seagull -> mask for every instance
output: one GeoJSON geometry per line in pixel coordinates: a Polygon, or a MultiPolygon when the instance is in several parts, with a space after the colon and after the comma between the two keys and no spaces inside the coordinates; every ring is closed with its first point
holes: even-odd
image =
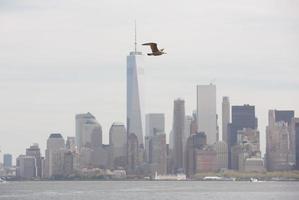
{"type": "Polygon", "coordinates": [[[151,43],[147,43],[141,44],[145,46],[150,46],[150,47],[152,51],[152,53],[149,53],[146,55],[151,56],[159,56],[163,54],[166,54],[166,52],[164,52],[164,49],[160,49],[160,51],[157,47],[157,43],[149,42],[151,43]]]}

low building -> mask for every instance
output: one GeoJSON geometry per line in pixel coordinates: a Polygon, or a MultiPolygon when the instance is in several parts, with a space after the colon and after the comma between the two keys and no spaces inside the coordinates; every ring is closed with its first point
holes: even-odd
{"type": "Polygon", "coordinates": [[[215,172],[217,171],[217,152],[211,147],[209,146],[207,146],[203,149],[196,149],[195,154],[195,165],[196,173],[215,172]]]}
{"type": "Polygon", "coordinates": [[[17,162],[17,172],[16,174],[17,178],[29,180],[36,177],[36,161],[35,157],[31,156],[20,155],[17,159],[16,164],[17,162]]]}
{"type": "Polygon", "coordinates": [[[262,158],[255,157],[257,158],[251,157],[253,158],[248,158],[245,160],[244,169],[245,172],[265,172],[264,163],[262,158]]]}

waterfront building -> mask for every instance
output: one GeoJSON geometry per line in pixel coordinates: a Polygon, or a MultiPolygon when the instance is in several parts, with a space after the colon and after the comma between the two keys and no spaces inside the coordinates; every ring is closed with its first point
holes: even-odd
{"type": "Polygon", "coordinates": [[[202,149],[206,146],[207,142],[207,138],[205,133],[203,132],[198,132],[200,133],[193,134],[188,137],[186,144],[185,157],[186,161],[185,170],[186,174],[188,177],[192,177],[196,172],[196,150],[198,149],[202,149]]]}
{"type": "Polygon", "coordinates": [[[146,136],[152,136],[156,133],[161,132],[165,132],[165,117],[163,113],[150,113],[146,114],[146,132],[146,136]]]}
{"type": "Polygon", "coordinates": [[[269,110],[269,120],[268,125],[266,129],[266,153],[267,169],[270,171],[285,170],[289,170],[294,168],[295,164],[295,128],[294,111],[289,111],[269,110]]]}
{"type": "Polygon", "coordinates": [[[259,135],[260,135],[258,130],[249,128],[243,128],[242,130],[238,130],[237,137],[237,142],[236,144],[232,146],[232,153],[231,160],[232,160],[231,164],[232,169],[242,171],[246,170],[245,169],[246,160],[249,158],[261,158],[260,145],[259,135]]]}
{"type": "Polygon", "coordinates": [[[139,162],[139,158],[138,153],[139,155],[139,150],[138,139],[136,135],[132,133],[133,134],[129,134],[128,139],[128,147],[127,145],[128,151],[128,155],[127,160],[128,158],[127,164],[128,162],[127,173],[129,174],[133,174],[137,171],[136,170],[140,163],[139,162]]]}
{"type": "Polygon", "coordinates": [[[261,173],[266,171],[264,165],[263,159],[260,157],[251,157],[253,158],[248,158],[245,160],[244,169],[245,172],[254,172],[261,173]]]}
{"type": "Polygon", "coordinates": [[[36,177],[36,161],[35,157],[31,156],[20,155],[17,159],[16,162],[17,169],[17,173],[16,174],[17,178],[28,180],[32,179],[32,178],[36,177]]]}
{"type": "Polygon", "coordinates": [[[210,146],[206,146],[202,149],[196,149],[195,152],[195,173],[216,172],[218,170],[217,167],[217,152],[210,146]]]}
{"type": "Polygon", "coordinates": [[[295,151],[296,157],[296,170],[299,170],[299,118],[295,118],[295,139],[296,137],[295,142],[296,140],[295,145],[296,153],[295,151]]]}
{"type": "Polygon", "coordinates": [[[159,133],[155,133],[153,136],[149,136],[149,163],[151,166],[151,170],[153,175],[156,171],[159,175],[163,174],[166,174],[167,172],[167,153],[166,138],[166,134],[162,132],[157,132],[159,133]]]}
{"type": "Polygon", "coordinates": [[[142,53],[137,51],[135,46],[135,51],[130,52],[130,53],[127,57],[127,131],[128,135],[135,134],[138,140],[139,147],[143,148],[144,116],[143,89],[143,85],[144,69],[142,65],[143,57],[142,53]]]}
{"type": "Polygon", "coordinates": [[[100,124],[95,119],[87,120],[85,121],[82,128],[81,139],[81,147],[89,148],[94,149],[102,146],[102,128],[100,124]]]}
{"type": "Polygon", "coordinates": [[[231,111],[232,117],[232,121],[228,126],[228,134],[227,139],[228,137],[228,144],[227,142],[228,147],[229,163],[229,168],[234,169],[232,166],[232,159],[233,161],[232,154],[232,150],[233,146],[238,144],[237,142],[237,138],[238,130],[243,130],[241,129],[246,128],[257,129],[258,123],[257,124],[257,119],[255,115],[255,106],[250,106],[252,105],[244,104],[246,105],[238,106],[232,106],[231,111]]]}
{"type": "Polygon", "coordinates": [[[109,144],[111,145],[112,151],[112,163],[113,169],[116,169],[120,167],[123,168],[125,168],[127,163],[127,136],[126,129],[124,124],[119,122],[114,122],[111,127],[109,133],[109,144]]]}
{"type": "Polygon", "coordinates": [[[4,169],[7,169],[12,167],[12,155],[10,154],[4,154],[3,157],[3,165],[4,169]]]}
{"type": "Polygon", "coordinates": [[[228,141],[228,126],[230,122],[230,104],[229,97],[225,96],[224,98],[223,96],[222,105],[222,141],[224,141],[227,145],[228,141]]]}
{"type": "Polygon", "coordinates": [[[51,133],[47,141],[47,147],[45,155],[46,155],[45,162],[45,176],[48,178],[52,178],[59,177],[63,176],[63,155],[62,153],[65,149],[65,142],[61,134],[59,133],[51,133]]]}
{"type": "Polygon", "coordinates": [[[212,84],[208,84],[210,85],[197,85],[197,120],[198,132],[204,132],[207,136],[207,144],[214,144],[217,140],[217,130],[216,109],[216,86],[212,84]]]}
{"type": "Polygon", "coordinates": [[[173,121],[173,125],[172,129],[173,133],[173,148],[174,166],[174,171],[178,171],[183,169],[183,140],[185,128],[185,101],[181,99],[178,99],[174,101],[173,121]]]}
{"type": "Polygon", "coordinates": [[[42,161],[40,149],[38,144],[36,143],[34,143],[34,144],[30,146],[30,147],[26,149],[26,156],[31,156],[35,158],[36,165],[34,170],[36,170],[36,176],[38,177],[42,177],[42,161]]]}
{"type": "Polygon", "coordinates": [[[84,132],[84,126],[86,123],[87,122],[94,121],[95,119],[95,118],[92,114],[88,112],[88,113],[81,114],[77,114],[75,117],[76,127],[76,144],[79,151],[80,151],[82,144],[82,136],[84,132]]]}
{"type": "Polygon", "coordinates": [[[216,142],[213,146],[213,147],[217,154],[216,153],[217,157],[217,169],[227,169],[228,167],[228,151],[227,144],[223,141],[220,141],[216,142]]]}
{"type": "Polygon", "coordinates": [[[71,152],[75,152],[76,150],[76,139],[77,138],[68,136],[66,142],[66,149],[70,150],[71,152]]]}

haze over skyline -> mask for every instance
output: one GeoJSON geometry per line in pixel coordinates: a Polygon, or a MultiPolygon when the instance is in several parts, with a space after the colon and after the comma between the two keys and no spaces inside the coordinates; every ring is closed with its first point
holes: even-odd
{"type": "Polygon", "coordinates": [[[126,57],[134,48],[134,20],[137,19],[138,49],[145,53],[149,50],[139,44],[149,41],[157,41],[160,48],[165,48],[168,54],[158,58],[145,57],[146,93],[146,112],[154,112],[165,113],[166,133],[169,134],[172,122],[173,100],[179,97],[184,98],[186,105],[186,114],[191,114],[196,108],[196,84],[215,83],[217,88],[217,112],[219,116],[218,122],[221,130],[221,96],[229,96],[231,105],[241,105],[246,104],[255,105],[258,119],[263,154],[265,145],[265,129],[269,109],[294,109],[297,117],[299,112],[299,2],[290,0],[218,1],[202,1],[188,0],[183,2],[137,1],[75,1],[69,0],[63,1],[53,0],[45,2],[30,0],[23,2],[15,0],[0,0],[0,95],[1,99],[0,110],[0,146],[2,151],[16,155],[24,153],[25,149],[35,142],[39,143],[44,154],[46,140],[51,132],[60,132],[65,136],[75,136],[75,114],[91,112],[102,126],[104,143],[108,143],[108,131],[114,121],[126,122],[126,57]]]}

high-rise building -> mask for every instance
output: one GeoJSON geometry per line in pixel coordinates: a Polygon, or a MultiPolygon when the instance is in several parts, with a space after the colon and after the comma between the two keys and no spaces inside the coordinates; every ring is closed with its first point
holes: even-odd
{"type": "Polygon", "coordinates": [[[35,158],[36,166],[35,165],[36,175],[37,177],[41,177],[42,175],[42,161],[39,145],[36,143],[30,146],[30,147],[26,149],[26,156],[31,156],[35,158]]]}
{"type": "Polygon", "coordinates": [[[255,106],[253,106],[246,104],[247,105],[239,106],[232,106],[232,123],[229,124],[229,144],[232,145],[236,144],[237,140],[237,134],[238,130],[243,130],[241,129],[246,128],[257,129],[258,124],[257,123],[257,119],[255,115],[255,106]]]}
{"type": "Polygon", "coordinates": [[[295,147],[296,151],[295,149],[296,159],[296,170],[299,170],[299,118],[295,118],[295,139],[296,137],[295,142],[296,140],[295,145],[295,147]]]}
{"type": "Polygon", "coordinates": [[[185,104],[184,100],[180,99],[178,99],[174,101],[173,123],[172,132],[173,130],[173,149],[174,167],[175,171],[182,170],[183,168],[183,137],[185,129],[185,104]]]}
{"type": "Polygon", "coordinates": [[[127,154],[127,135],[125,126],[123,123],[115,122],[114,122],[111,127],[109,133],[109,144],[111,145],[112,151],[112,164],[114,169],[116,169],[119,167],[125,168],[126,167],[127,159],[126,160],[127,154]]]}
{"type": "Polygon", "coordinates": [[[289,170],[293,168],[295,164],[295,149],[294,144],[295,146],[295,128],[294,111],[289,111],[269,110],[269,120],[268,125],[266,129],[266,156],[267,168],[269,171],[284,170],[289,170]]]}
{"type": "Polygon", "coordinates": [[[75,137],[72,137],[68,136],[66,142],[66,148],[72,152],[75,152],[76,150],[76,141],[75,137]]]}
{"type": "Polygon", "coordinates": [[[201,133],[196,133],[189,136],[187,140],[186,146],[185,157],[186,162],[185,169],[186,175],[189,177],[193,176],[196,172],[196,149],[202,149],[206,146],[207,142],[207,138],[205,133],[203,132],[199,132],[201,133]]]}
{"type": "Polygon", "coordinates": [[[17,167],[17,171],[16,175],[18,178],[25,179],[29,180],[30,179],[34,178],[36,175],[36,161],[35,157],[31,156],[20,155],[17,159],[16,163],[17,167]]]}
{"type": "Polygon", "coordinates": [[[213,147],[217,154],[216,153],[217,157],[217,169],[227,169],[228,167],[228,150],[226,142],[222,141],[220,141],[216,142],[213,146],[213,147]]]}
{"type": "Polygon", "coordinates": [[[143,82],[144,70],[142,64],[143,56],[141,52],[137,52],[135,48],[135,51],[131,52],[127,57],[127,131],[128,135],[133,134],[137,136],[139,146],[143,148],[144,116],[143,93],[143,82]]]}
{"type": "Polygon", "coordinates": [[[89,122],[95,120],[95,118],[92,114],[88,112],[88,113],[81,114],[77,114],[75,117],[76,123],[76,144],[78,148],[79,152],[80,151],[82,144],[82,135],[84,132],[84,126],[89,120],[89,122]]]}
{"type": "Polygon", "coordinates": [[[61,134],[59,133],[51,133],[47,141],[47,145],[45,163],[45,177],[49,178],[52,177],[58,177],[63,175],[63,154],[65,150],[65,142],[61,134]]]}
{"type": "Polygon", "coordinates": [[[250,106],[252,105],[244,104],[246,105],[238,106],[232,106],[231,111],[232,117],[232,121],[228,126],[228,132],[227,140],[228,138],[227,144],[228,146],[229,168],[231,168],[232,157],[231,156],[232,147],[237,144],[237,138],[238,130],[243,130],[241,129],[246,128],[257,129],[258,123],[257,124],[257,119],[255,115],[255,106],[250,106]]]}
{"type": "Polygon", "coordinates": [[[127,173],[129,174],[133,174],[135,173],[137,168],[140,163],[139,162],[139,149],[138,140],[137,136],[133,133],[130,133],[128,137],[128,144],[127,146],[128,150],[128,154],[127,159],[128,159],[127,163],[128,163],[127,169],[127,173]]]}
{"type": "Polygon", "coordinates": [[[195,152],[195,173],[212,172],[216,172],[217,170],[217,152],[209,145],[202,149],[196,149],[195,152]]]}
{"type": "MultiPolygon", "coordinates": [[[[249,128],[245,128],[241,130],[238,130],[237,135],[237,142],[236,144],[232,146],[231,164],[231,168],[235,170],[244,171],[245,171],[246,161],[248,159],[252,158],[261,159],[259,132],[258,130],[249,128]]],[[[254,164],[255,162],[248,162],[251,163],[251,168],[254,169],[253,163],[254,164]]],[[[260,166],[260,163],[256,162],[257,165],[258,164],[257,168],[261,167],[260,166]]]]}
{"type": "Polygon", "coordinates": [[[192,119],[191,123],[190,127],[191,125],[190,130],[190,135],[195,134],[196,134],[198,130],[197,123],[197,113],[196,112],[198,111],[193,111],[192,115],[192,119]]]}
{"type": "Polygon", "coordinates": [[[100,124],[94,119],[90,120],[87,120],[83,125],[83,130],[81,136],[81,147],[90,148],[94,149],[102,146],[102,128],[100,124]]]}
{"type": "Polygon", "coordinates": [[[3,157],[3,167],[6,168],[11,168],[12,166],[12,155],[10,154],[4,154],[3,157]]]}
{"type": "Polygon", "coordinates": [[[152,136],[149,136],[149,163],[151,164],[152,168],[152,172],[156,172],[159,174],[166,174],[167,172],[167,153],[166,138],[166,134],[162,132],[158,133],[156,133],[152,136]]]}
{"type": "Polygon", "coordinates": [[[228,125],[230,122],[230,104],[229,97],[225,96],[224,98],[223,96],[222,105],[222,141],[225,141],[223,142],[228,143],[228,125]]]}
{"type": "Polygon", "coordinates": [[[160,132],[165,132],[165,118],[163,113],[148,113],[150,114],[146,114],[146,126],[145,124],[146,130],[146,136],[153,136],[155,133],[160,132]]]}
{"type": "Polygon", "coordinates": [[[207,143],[210,144],[214,144],[217,140],[217,130],[216,109],[216,86],[212,84],[208,84],[210,85],[198,85],[197,88],[197,111],[198,131],[200,132],[204,132],[207,136],[207,143]]]}

